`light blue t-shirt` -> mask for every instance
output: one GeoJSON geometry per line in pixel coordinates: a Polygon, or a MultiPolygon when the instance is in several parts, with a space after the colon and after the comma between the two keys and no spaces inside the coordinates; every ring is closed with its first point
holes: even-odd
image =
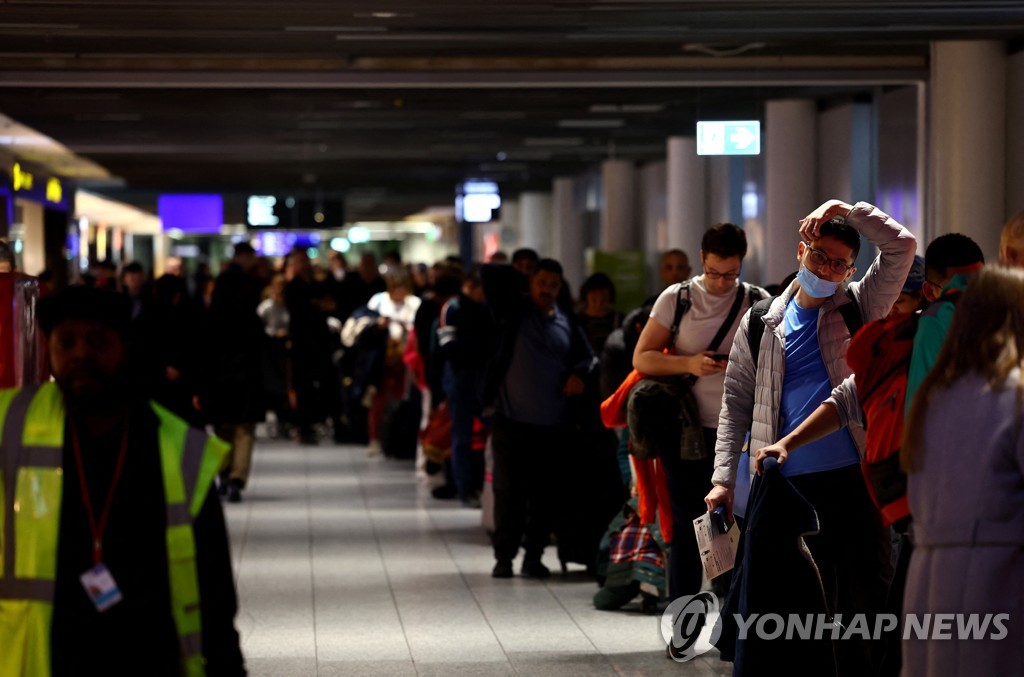
{"type": "MultiPolygon", "coordinates": [[[[784,318],[784,328],[786,340],[785,357],[786,361],[780,412],[781,422],[780,438],[790,433],[831,395],[832,386],[820,350],[817,332],[819,309],[802,309],[793,297],[787,307],[784,318]]],[[[793,476],[836,469],[860,463],[859,453],[847,430],[843,428],[821,439],[803,446],[791,452],[782,470],[783,476],[793,476]]]]}

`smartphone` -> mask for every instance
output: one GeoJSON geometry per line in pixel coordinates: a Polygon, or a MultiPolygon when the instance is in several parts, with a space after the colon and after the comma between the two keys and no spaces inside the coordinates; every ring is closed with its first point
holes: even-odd
{"type": "Polygon", "coordinates": [[[728,361],[730,355],[722,353],[712,354],[711,359],[717,362],[724,361],[728,361]]]}
{"type": "Polygon", "coordinates": [[[713,529],[716,534],[724,534],[728,533],[729,528],[726,517],[726,509],[722,506],[718,506],[711,514],[713,529]]]}

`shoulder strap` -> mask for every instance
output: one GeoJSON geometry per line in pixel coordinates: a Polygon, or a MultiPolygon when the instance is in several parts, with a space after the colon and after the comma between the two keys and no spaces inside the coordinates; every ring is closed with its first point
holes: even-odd
{"type": "Polygon", "coordinates": [[[767,313],[773,301],[778,296],[773,296],[760,300],[751,307],[748,328],[748,339],[755,372],[756,372],[759,356],[759,346],[764,332],[765,326],[762,319],[767,313]]]}
{"type": "Polygon", "coordinates": [[[859,304],[853,296],[847,292],[850,302],[839,306],[838,309],[841,314],[852,338],[863,325],[863,319],[859,308],[859,304]]]}
{"type": "Polygon", "coordinates": [[[734,302],[727,317],[709,345],[708,350],[713,352],[716,351],[732,326],[738,314],[744,298],[747,285],[744,283],[740,283],[734,302]]]}
{"type": "Polygon", "coordinates": [[[692,305],[690,290],[690,281],[687,280],[681,283],[677,296],[675,311],[672,325],[670,329],[670,335],[667,346],[670,350],[674,348],[682,318],[692,305]],[[686,294],[685,300],[683,297],[683,291],[685,288],[686,294]]]}

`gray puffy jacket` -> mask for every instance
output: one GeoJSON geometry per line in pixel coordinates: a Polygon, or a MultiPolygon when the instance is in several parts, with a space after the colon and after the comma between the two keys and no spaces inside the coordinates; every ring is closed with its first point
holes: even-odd
{"type": "MultiPolygon", "coordinates": [[[[747,432],[751,433],[750,451],[754,451],[777,441],[783,381],[785,374],[785,340],[783,320],[786,306],[800,286],[795,280],[773,303],[763,318],[766,328],[760,343],[756,380],[749,342],[749,310],[744,316],[736,333],[725,377],[725,387],[716,443],[713,484],[734,487],[742,448],[747,432]]],[[[917,244],[914,235],[890,217],[872,205],[859,201],[847,217],[847,222],[880,250],[862,280],[848,284],[848,292],[856,300],[865,323],[885,317],[898,297],[914,259],[917,244]]],[[[853,374],[844,358],[850,341],[849,331],[837,307],[850,302],[846,292],[841,289],[819,309],[818,324],[819,346],[833,389],[853,374]]],[[[847,419],[847,413],[853,410],[853,403],[834,401],[862,456],[864,452],[864,430],[859,420],[847,419]]],[[[749,472],[753,473],[753,458],[751,454],[749,472]]]]}

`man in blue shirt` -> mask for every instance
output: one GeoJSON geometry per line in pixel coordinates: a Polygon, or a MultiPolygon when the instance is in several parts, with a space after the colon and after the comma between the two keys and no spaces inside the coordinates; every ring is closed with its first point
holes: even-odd
{"type": "MultiPolygon", "coordinates": [[[[709,509],[723,504],[731,514],[737,473],[750,473],[750,468],[739,468],[740,449],[749,430],[751,450],[771,445],[806,419],[851,372],[844,356],[850,339],[849,318],[859,314],[862,323],[885,317],[898,297],[914,259],[916,241],[913,235],[890,217],[866,202],[854,206],[831,199],[801,221],[797,257],[800,267],[796,280],[775,300],[761,320],[765,326],[758,345],[749,345],[751,314],[746,314],[736,335],[727,368],[712,488],[705,500],[709,509]],[[862,235],[881,251],[860,282],[850,282],[862,235]]],[[[859,465],[865,431],[854,422],[792,455],[781,471],[814,507],[819,520],[820,531],[805,540],[820,571],[830,609],[836,614],[875,613],[882,610],[891,572],[891,541],[865,486],[859,465]]],[[[878,663],[880,647],[844,640],[837,645],[839,675],[872,675],[878,663]]]]}
{"type": "Polygon", "coordinates": [[[496,410],[492,424],[492,444],[494,455],[493,483],[495,498],[495,520],[494,547],[496,562],[492,575],[499,579],[513,576],[512,562],[522,544],[525,550],[522,572],[526,576],[542,578],[551,574],[541,560],[551,532],[566,448],[570,441],[565,428],[567,399],[584,393],[584,377],[596,368],[596,360],[584,335],[557,302],[563,283],[560,263],[550,259],[541,259],[528,279],[528,293],[524,296],[510,294],[520,273],[509,267],[484,266],[481,272],[485,298],[500,323],[500,345],[489,377],[495,387],[484,390],[496,396],[496,410]]]}

